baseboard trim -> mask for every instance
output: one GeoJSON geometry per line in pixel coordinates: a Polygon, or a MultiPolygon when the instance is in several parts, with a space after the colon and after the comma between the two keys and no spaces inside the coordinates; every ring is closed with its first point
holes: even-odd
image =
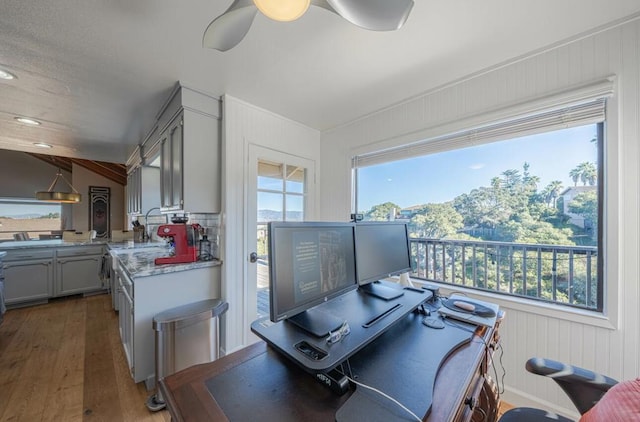
{"type": "Polygon", "coordinates": [[[505,390],[500,399],[516,407],[529,407],[545,409],[563,416],[577,421],[580,417],[580,415],[575,408],[568,409],[530,395],[520,390],[511,387],[505,386],[505,390]]]}

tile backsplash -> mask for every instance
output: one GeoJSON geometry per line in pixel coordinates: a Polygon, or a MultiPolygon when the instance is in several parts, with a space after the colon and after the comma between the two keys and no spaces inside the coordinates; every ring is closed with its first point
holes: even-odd
{"type": "MultiPolygon", "coordinates": [[[[212,245],[212,252],[215,258],[219,258],[218,250],[220,230],[220,215],[216,213],[185,213],[189,218],[187,224],[200,224],[203,228],[203,234],[206,234],[212,245]]],[[[171,220],[172,214],[158,214],[154,215],[149,215],[147,219],[147,225],[146,229],[152,241],[162,240],[163,239],[157,236],[157,230],[160,225],[167,224],[171,224],[171,220]]],[[[144,217],[139,217],[138,220],[141,224],[145,224],[144,217]]]]}

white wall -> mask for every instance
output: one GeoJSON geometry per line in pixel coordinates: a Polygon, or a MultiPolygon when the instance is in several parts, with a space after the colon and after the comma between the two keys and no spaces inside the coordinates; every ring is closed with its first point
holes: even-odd
{"type": "Polygon", "coordinates": [[[89,206],[90,202],[89,191],[90,186],[110,187],[110,230],[114,230],[131,229],[126,227],[125,228],[126,218],[124,200],[124,186],[112,181],[78,165],[73,164],[73,174],[71,182],[74,187],[81,195],[81,202],[73,205],[73,227],[69,227],[76,230],[83,231],[89,230],[89,206]]]}
{"type": "MultiPolygon", "coordinates": [[[[222,160],[222,233],[221,258],[223,262],[222,271],[222,296],[229,304],[229,309],[222,319],[222,344],[227,354],[247,344],[252,339],[248,332],[251,322],[248,317],[248,303],[253,303],[248,297],[247,274],[248,252],[246,244],[246,206],[247,201],[246,188],[248,184],[248,150],[250,144],[262,146],[315,161],[316,175],[319,176],[320,132],[227,95],[223,99],[222,160]]],[[[308,210],[311,216],[316,215],[316,210],[308,210]]]]}
{"type": "MultiPolygon", "coordinates": [[[[35,199],[35,191],[46,191],[55,178],[58,168],[23,152],[7,150],[0,150],[0,197],[18,198],[27,199],[35,199]]],[[[72,209],[71,205],[63,204],[61,214],[65,228],[71,228],[73,223],[72,209]]],[[[62,170],[63,176],[73,184],[71,180],[71,173],[62,170]]],[[[61,181],[58,183],[65,183],[61,181]]]]}
{"type": "MultiPolygon", "coordinates": [[[[4,197],[25,198],[30,198],[35,199],[35,191],[46,191],[56,175],[57,167],[53,166],[26,153],[22,152],[7,150],[0,150],[0,196],[4,197]]],[[[71,181],[71,174],[63,170],[63,175],[67,180],[71,181]]]]}
{"type": "Polygon", "coordinates": [[[636,17],[624,23],[563,43],[468,77],[322,134],[321,150],[322,176],[320,180],[321,217],[328,219],[343,219],[351,210],[350,159],[354,154],[423,139],[427,136],[445,133],[478,115],[487,114],[506,106],[613,75],[617,77],[617,94],[608,102],[607,140],[610,146],[607,152],[606,216],[608,237],[605,244],[605,265],[607,273],[609,307],[606,317],[592,318],[576,313],[556,312],[508,300],[499,300],[507,315],[501,330],[506,374],[506,401],[523,404],[530,400],[537,401],[537,405],[570,413],[575,411],[571,404],[550,380],[528,374],[524,369],[525,360],[532,356],[543,356],[561,360],[596,370],[618,379],[640,377],[640,343],[639,210],[640,180],[638,170],[640,159],[640,19],[636,17]]]}

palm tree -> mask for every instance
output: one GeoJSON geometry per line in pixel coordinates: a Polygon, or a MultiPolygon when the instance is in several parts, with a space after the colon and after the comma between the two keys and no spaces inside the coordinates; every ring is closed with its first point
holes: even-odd
{"type": "Polygon", "coordinates": [[[546,203],[554,208],[556,207],[557,199],[562,188],[562,182],[558,180],[554,180],[548,184],[545,188],[543,192],[546,203]]]}
{"type": "Polygon", "coordinates": [[[580,178],[580,172],[579,168],[576,167],[569,172],[569,175],[572,179],[574,183],[574,186],[577,186],[577,182],[580,178]]]}
{"type": "Polygon", "coordinates": [[[581,180],[584,186],[586,186],[588,182],[590,186],[594,186],[597,181],[597,170],[595,164],[590,162],[584,162],[579,164],[576,168],[572,169],[569,174],[574,182],[574,186],[577,186],[577,181],[581,180]]]}
{"type": "Polygon", "coordinates": [[[596,168],[594,164],[590,162],[586,162],[579,164],[577,168],[580,170],[580,178],[584,186],[586,186],[588,182],[590,186],[594,186],[596,182],[597,176],[597,172],[596,168]]]}

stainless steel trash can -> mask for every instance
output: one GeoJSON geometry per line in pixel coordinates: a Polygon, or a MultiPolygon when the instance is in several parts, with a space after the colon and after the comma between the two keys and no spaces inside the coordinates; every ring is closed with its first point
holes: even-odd
{"type": "Polygon", "coordinates": [[[228,303],[219,299],[208,299],[173,308],[158,314],[153,318],[153,327],[155,334],[155,353],[156,393],[148,398],[146,404],[149,410],[155,411],[163,409],[165,405],[164,399],[157,387],[159,380],[178,371],[193,365],[213,361],[219,357],[219,316],[225,313],[228,308],[228,303]]]}

